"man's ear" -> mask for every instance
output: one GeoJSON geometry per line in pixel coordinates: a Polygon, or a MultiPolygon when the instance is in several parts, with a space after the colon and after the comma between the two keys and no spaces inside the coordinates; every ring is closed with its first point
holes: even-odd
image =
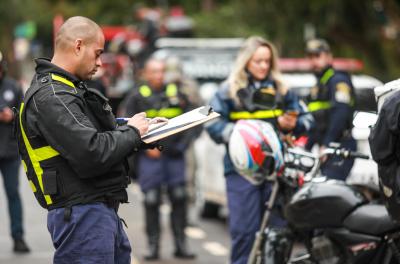
{"type": "Polygon", "coordinates": [[[74,51],[77,56],[79,55],[82,49],[83,43],[82,39],[76,39],[74,45],[74,51]]]}

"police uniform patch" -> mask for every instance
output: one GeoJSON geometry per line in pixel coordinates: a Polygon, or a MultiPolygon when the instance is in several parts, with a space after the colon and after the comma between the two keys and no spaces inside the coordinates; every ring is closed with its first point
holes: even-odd
{"type": "Polygon", "coordinates": [[[343,82],[339,82],[336,86],[335,98],[337,102],[349,104],[351,100],[351,89],[349,85],[347,83],[343,82]]]}
{"type": "Polygon", "coordinates": [[[272,95],[275,95],[276,94],[275,89],[271,86],[266,87],[260,88],[260,92],[272,95]]]}

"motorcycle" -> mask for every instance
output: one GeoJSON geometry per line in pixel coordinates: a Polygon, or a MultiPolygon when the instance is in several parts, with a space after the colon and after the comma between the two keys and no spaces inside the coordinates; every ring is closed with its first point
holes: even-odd
{"type": "Polygon", "coordinates": [[[261,225],[256,238],[247,264],[279,264],[283,263],[302,264],[316,263],[325,264],[356,264],[360,263],[381,264],[389,264],[400,263],[400,252],[399,248],[400,236],[400,223],[393,221],[383,205],[369,199],[355,187],[340,181],[328,180],[322,176],[318,175],[322,156],[336,156],[344,158],[359,158],[368,159],[368,156],[334,146],[330,146],[319,155],[296,148],[287,148],[285,158],[285,171],[282,176],[274,178],[272,190],[261,225]],[[287,226],[283,228],[275,228],[267,226],[272,211],[276,206],[276,201],[283,199],[284,205],[281,213],[287,222],[287,226]],[[300,245],[304,245],[304,252],[297,254],[293,254],[300,245]]]}

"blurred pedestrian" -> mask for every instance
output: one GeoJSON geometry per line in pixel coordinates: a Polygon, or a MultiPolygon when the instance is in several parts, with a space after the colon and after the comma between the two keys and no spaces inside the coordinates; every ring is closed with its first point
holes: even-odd
{"type": "Polygon", "coordinates": [[[22,100],[23,94],[22,90],[19,86],[16,81],[6,76],[6,63],[1,51],[0,54],[0,147],[0,169],[2,176],[7,198],[10,222],[11,235],[14,241],[13,251],[17,253],[25,253],[30,251],[24,239],[23,218],[22,205],[19,193],[19,170],[21,162],[18,153],[17,141],[13,133],[13,124],[14,116],[12,108],[18,108],[22,100]]]}
{"type": "MultiPolygon", "coordinates": [[[[339,143],[341,147],[355,151],[358,148],[356,142],[352,135],[352,124],[355,101],[355,95],[353,85],[349,74],[333,68],[333,56],[331,52],[330,47],[326,40],[320,39],[312,39],[307,42],[306,47],[306,53],[317,78],[317,85],[311,88],[308,104],[309,111],[312,112],[316,122],[315,128],[310,135],[305,148],[310,149],[317,144],[321,152],[333,142],[339,143]]],[[[349,174],[354,163],[354,159],[342,159],[338,157],[334,157],[325,161],[321,167],[322,173],[332,179],[345,180],[349,174]]]]}
{"type": "MultiPolygon", "coordinates": [[[[185,163],[184,154],[192,138],[191,131],[176,136],[172,136],[161,142],[164,148],[161,153],[158,149],[146,150],[140,153],[139,157],[137,174],[140,186],[144,194],[144,201],[146,230],[149,246],[149,254],[145,256],[145,260],[155,260],[159,259],[159,244],[161,228],[160,225],[160,206],[162,202],[163,190],[167,191],[172,207],[170,218],[175,244],[175,250],[174,255],[178,258],[191,259],[196,256],[189,252],[186,245],[186,240],[185,229],[187,225],[187,198],[185,174],[185,163]]],[[[125,103],[127,116],[141,112],[146,112],[148,118],[152,118],[157,116],[171,118],[178,116],[189,109],[190,105],[186,96],[181,92],[176,84],[172,83],[165,84],[165,62],[161,60],[150,58],[145,64],[143,72],[143,83],[141,84],[129,94],[125,103]]]]}
{"type": "Polygon", "coordinates": [[[54,55],[51,60],[42,58],[36,60],[36,73],[21,105],[17,127],[20,153],[24,162],[28,179],[37,200],[42,207],[48,209],[47,226],[55,248],[53,263],[108,263],[131,263],[131,247],[120,218],[117,213],[120,203],[126,203],[128,199],[126,188],[129,182],[126,170],[126,157],[142,147],[141,135],[147,132],[149,123],[144,112],[129,118],[126,126],[117,126],[115,118],[106,98],[98,91],[87,88],[84,81],[90,79],[102,64],[100,56],[104,48],[104,36],[100,27],[90,19],[80,16],[68,18],[56,34],[54,55]]]}
{"type": "MultiPolygon", "coordinates": [[[[254,36],[247,39],[241,48],[229,77],[223,84],[210,103],[214,110],[221,114],[221,118],[214,122],[210,122],[206,128],[214,142],[224,144],[228,148],[229,140],[236,122],[242,119],[257,119],[272,123],[278,129],[285,132],[292,132],[297,135],[307,132],[313,124],[312,116],[305,113],[305,109],[301,105],[296,95],[285,86],[278,68],[278,55],[273,44],[260,37],[254,36]],[[272,94],[277,108],[269,109],[266,99],[272,94]]],[[[229,215],[229,227],[231,238],[231,264],[246,264],[255,239],[255,234],[259,230],[261,222],[271,190],[271,185],[265,182],[259,185],[253,185],[236,171],[227,151],[224,160],[224,173],[226,177],[229,215]]],[[[284,226],[285,222],[277,214],[273,213],[270,224],[274,227],[284,226]]]]}
{"type": "Polygon", "coordinates": [[[137,27],[139,32],[143,38],[144,44],[142,48],[135,58],[139,69],[143,68],[144,64],[156,49],[156,42],[160,35],[160,25],[161,14],[157,10],[153,9],[147,7],[142,4],[136,4],[134,7],[134,16],[136,21],[138,22],[137,27]]]}

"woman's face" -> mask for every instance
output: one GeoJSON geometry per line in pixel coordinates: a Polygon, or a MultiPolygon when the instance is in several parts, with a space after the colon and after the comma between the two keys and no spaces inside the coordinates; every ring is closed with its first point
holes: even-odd
{"type": "Polygon", "coordinates": [[[246,68],[253,78],[259,81],[263,80],[264,79],[268,76],[270,70],[271,64],[271,56],[272,56],[271,52],[269,48],[265,46],[261,46],[256,49],[256,50],[253,55],[248,62],[246,66],[246,68]]]}

